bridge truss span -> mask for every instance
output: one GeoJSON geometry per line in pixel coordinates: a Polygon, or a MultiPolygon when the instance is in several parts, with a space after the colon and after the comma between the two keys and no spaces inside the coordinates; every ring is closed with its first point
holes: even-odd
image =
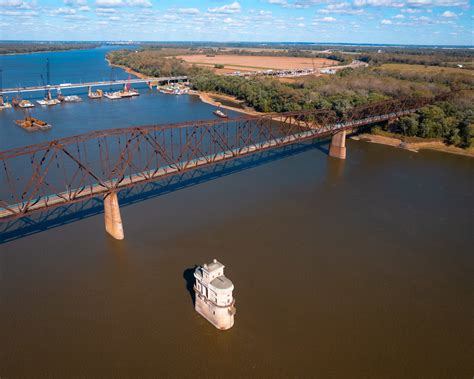
{"type": "Polygon", "coordinates": [[[97,131],[44,143],[0,152],[0,221],[26,216],[33,212],[81,201],[94,197],[105,197],[120,190],[244,156],[316,138],[329,137],[344,130],[352,130],[364,125],[393,119],[410,113],[427,103],[429,99],[397,99],[354,109],[342,116],[330,111],[303,111],[234,118],[187,122],[164,125],[153,125],[97,131]]]}

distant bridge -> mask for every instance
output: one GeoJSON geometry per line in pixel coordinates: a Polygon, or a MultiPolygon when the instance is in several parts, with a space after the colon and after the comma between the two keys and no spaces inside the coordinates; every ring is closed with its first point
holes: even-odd
{"type": "Polygon", "coordinates": [[[139,79],[130,79],[106,81],[89,82],[81,83],[67,83],[51,85],[46,85],[26,87],[7,88],[0,90],[0,94],[5,94],[43,91],[50,89],[72,89],[94,87],[100,87],[116,85],[132,84],[147,83],[145,84],[172,82],[181,82],[189,80],[187,76],[170,76],[168,77],[163,77],[139,79]]]}
{"type": "Polygon", "coordinates": [[[154,125],[98,131],[6,151],[0,153],[0,222],[27,216],[35,212],[73,203],[96,197],[104,197],[106,231],[116,239],[124,238],[117,194],[120,190],[230,160],[316,138],[332,137],[329,155],[342,159],[346,157],[345,139],[347,130],[353,130],[362,126],[395,119],[412,113],[434,100],[426,98],[402,98],[358,107],[343,115],[338,116],[333,111],[304,111],[224,119],[218,119],[163,125],[154,125]]]}

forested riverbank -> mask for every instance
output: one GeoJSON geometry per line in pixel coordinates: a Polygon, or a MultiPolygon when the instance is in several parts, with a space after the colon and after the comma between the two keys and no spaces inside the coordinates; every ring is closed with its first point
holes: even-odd
{"type": "MultiPolygon", "coordinates": [[[[313,109],[329,109],[340,115],[357,106],[388,99],[407,96],[416,96],[434,97],[443,93],[454,93],[446,100],[436,102],[421,109],[413,115],[404,117],[392,124],[382,126],[386,131],[398,134],[402,137],[439,138],[447,144],[463,148],[471,148],[474,144],[474,71],[440,67],[440,60],[444,59],[448,53],[433,57],[429,55],[417,55],[410,51],[405,58],[410,64],[400,64],[395,65],[375,64],[367,68],[341,70],[335,75],[301,77],[288,82],[266,77],[253,77],[249,79],[244,77],[218,75],[211,70],[187,64],[182,60],[161,49],[150,49],[136,52],[125,50],[111,52],[107,58],[114,64],[118,64],[148,75],[189,75],[194,90],[231,96],[259,112],[280,112],[313,109]],[[414,57],[438,62],[437,66],[414,65],[414,57]]],[[[401,61],[402,52],[396,52],[392,61],[401,61]]],[[[450,63],[455,59],[459,59],[459,51],[455,56],[445,59],[450,63]]],[[[386,55],[380,62],[391,61],[386,55]]]]}
{"type": "Polygon", "coordinates": [[[0,42],[0,55],[5,55],[24,54],[42,52],[52,52],[74,50],[91,49],[99,46],[99,44],[91,43],[60,43],[52,42],[36,43],[4,42],[0,42]]]}

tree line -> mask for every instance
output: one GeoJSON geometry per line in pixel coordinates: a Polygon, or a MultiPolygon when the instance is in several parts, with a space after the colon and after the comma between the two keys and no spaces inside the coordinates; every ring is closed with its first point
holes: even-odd
{"type": "Polygon", "coordinates": [[[151,76],[168,75],[188,75],[193,89],[205,92],[214,92],[234,96],[259,112],[280,112],[317,109],[333,110],[337,115],[343,115],[353,107],[387,99],[404,96],[414,96],[433,97],[452,90],[462,91],[451,99],[425,107],[412,116],[404,117],[389,127],[390,131],[409,136],[416,136],[424,138],[441,138],[448,143],[464,147],[473,146],[474,80],[468,76],[451,74],[447,72],[442,75],[428,70],[421,72],[377,70],[371,67],[363,69],[344,69],[333,75],[317,77],[306,77],[290,82],[284,82],[268,77],[241,77],[216,75],[212,70],[187,64],[183,61],[174,57],[166,57],[161,53],[154,53],[150,49],[138,52],[122,51],[110,53],[109,58],[112,63],[124,65],[134,70],[151,76]]]}
{"type": "Polygon", "coordinates": [[[99,46],[98,44],[90,43],[24,43],[4,42],[0,44],[0,55],[11,54],[20,54],[37,52],[56,51],[76,50],[81,49],[91,49],[99,46]]]}

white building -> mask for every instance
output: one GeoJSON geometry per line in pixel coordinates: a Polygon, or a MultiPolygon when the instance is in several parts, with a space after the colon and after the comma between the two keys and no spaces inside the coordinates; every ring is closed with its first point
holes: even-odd
{"type": "Polygon", "coordinates": [[[328,74],[332,75],[336,74],[336,70],[332,69],[323,69],[319,71],[323,74],[328,74]]]}
{"type": "Polygon", "coordinates": [[[196,280],[194,287],[196,297],[195,306],[195,310],[210,322],[217,328],[223,330],[231,328],[234,323],[234,316],[236,312],[235,306],[235,301],[232,294],[234,287],[233,283],[224,275],[224,265],[214,259],[212,263],[199,266],[195,269],[194,276],[196,280]]]}

